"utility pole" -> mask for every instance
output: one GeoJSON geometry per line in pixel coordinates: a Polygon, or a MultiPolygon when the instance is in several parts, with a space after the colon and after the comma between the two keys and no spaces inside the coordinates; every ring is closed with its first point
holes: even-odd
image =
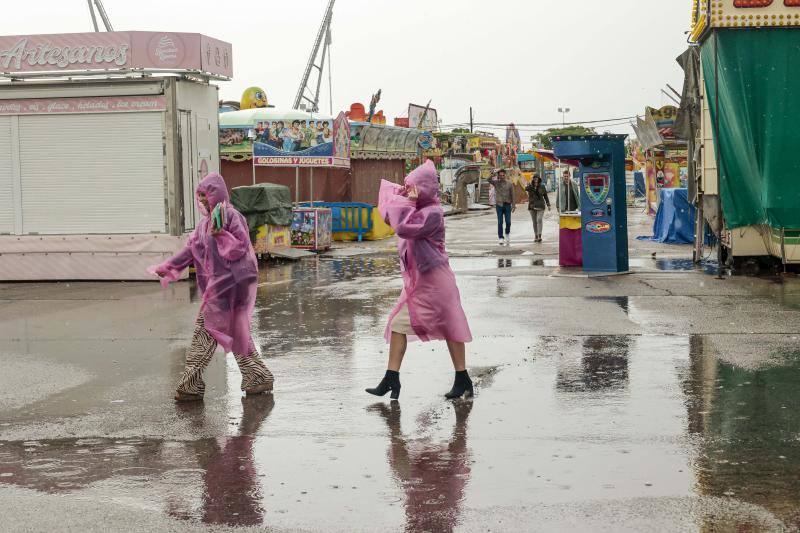
{"type": "Polygon", "coordinates": [[[470,133],[472,133],[474,132],[473,123],[473,109],[474,108],[470,107],[470,133]]]}

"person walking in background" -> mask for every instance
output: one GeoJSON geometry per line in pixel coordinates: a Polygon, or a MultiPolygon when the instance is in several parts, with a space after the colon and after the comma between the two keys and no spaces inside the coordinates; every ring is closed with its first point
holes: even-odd
{"type": "Polygon", "coordinates": [[[204,216],[188,239],[183,249],[162,264],[149,268],[150,272],[159,276],[164,283],[178,280],[183,270],[193,263],[196,269],[197,284],[202,294],[202,302],[196,322],[194,334],[186,358],[185,369],[177,385],[175,400],[180,402],[202,400],[206,388],[201,375],[210,362],[218,345],[222,346],[226,353],[232,352],[242,374],[241,389],[249,395],[272,391],[274,378],[257,352],[250,330],[258,283],[258,264],[250,240],[248,226],[244,216],[230,205],[227,188],[223,178],[216,172],[205,177],[197,187],[196,196],[199,209],[204,216]]]}
{"type": "Polygon", "coordinates": [[[472,340],[470,329],[461,304],[460,295],[445,249],[445,228],[443,211],[439,201],[439,183],[434,163],[429,160],[409,174],[405,180],[405,187],[383,180],[381,184],[378,209],[384,219],[396,232],[404,287],[387,323],[385,338],[390,343],[388,367],[384,377],[377,387],[365,390],[370,394],[382,396],[391,391],[391,399],[398,399],[401,387],[399,373],[407,347],[408,337],[426,342],[436,340],[446,340],[455,373],[454,385],[444,397],[451,399],[473,395],[473,385],[466,368],[465,343],[472,340]]]}
{"type": "Polygon", "coordinates": [[[542,234],[545,208],[549,211],[551,207],[547,191],[543,183],[541,178],[538,174],[534,174],[531,183],[525,188],[529,199],[528,208],[531,215],[535,237],[535,242],[542,242],[542,234]]]}
{"type": "Polygon", "coordinates": [[[562,175],[562,181],[559,188],[558,195],[558,209],[560,213],[580,211],[580,195],[577,187],[572,179],[571,179],[569,170],[565,170],[562,175]]]}
{"type": "Polygon", "coordinates": [[[500,169],[497,175],[497,180],[492,183],[495,193],[495,207],[497,216],[499,245],[510,246],[511,217],[512,213],[516,210],[516,194],[514,186],[511,182],[506,179],[506,170],[500,169]],[[505,221],[505,232],[503,227],[505,221]]]}

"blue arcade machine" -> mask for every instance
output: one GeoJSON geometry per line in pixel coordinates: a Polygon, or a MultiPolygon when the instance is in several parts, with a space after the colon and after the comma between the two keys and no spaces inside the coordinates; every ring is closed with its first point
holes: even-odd
{"type": "Polygon", "coordinates": [[[581,164],[576,175],[580,177],[583,263],[584,271],[595,273],[620,273],[629,271],[625,159],[624,141],[628,135],[559,136],[553,137],[554,154],[557,159],[576,160],[581,164]]]}

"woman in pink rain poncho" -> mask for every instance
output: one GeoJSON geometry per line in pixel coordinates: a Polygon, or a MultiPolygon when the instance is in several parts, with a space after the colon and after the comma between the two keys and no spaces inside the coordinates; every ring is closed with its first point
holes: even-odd
{"type": "Polygon", "coordinates": [[[379,204],[380,213],[396,232],[404,287],[398,301],[390,315],[385,335],[390,345],[388,368],[384,378],[376,388],[366,390],[371,394],[382,396],[391,391],[391,399],[398,399],[400,391],[399,371],[407,346],[408,337],[422,341],[441,340],[446,341],[455,370],[455,381],[451,391],[445,395],[449,399],[473,395],[473,386],[465,365],[465,344],[473,339],[461,304],[458,287],[445,250],[445,228],[443,212],[439,202],[439,188],[436,170],[432,162],[428,161],[406,176],[404,188],[384,180],[381,185],[379,204]]]}
{"type": "Polygon", "coordinates": [[[255,302],[258,278],[258,265],[249,237],[247,224],[243,216],[229,204],[227,188],[222,176],[212,172],[202,180],[196,191],[198,205],[204,216],[188,239],[184,248],[161,265],[151,267],[151,271],[161,277],[163,283],[177,280],[184,269],[193,263],[196,270],[197,283],[202,294],[202,301],[193,336],[186,358],[185,369],[178,383],[175,399],[179,401],[202,400],[205,388],[202,374],[219,344],[226,352],[232,352],[242,374],[242,389],[248,394],[257,394],[272,391],[273,377],[259,356],[250,333],[250,324],[255,302]],[[217,228],[208,215],[221,203],[222,226],[217,228]]]}

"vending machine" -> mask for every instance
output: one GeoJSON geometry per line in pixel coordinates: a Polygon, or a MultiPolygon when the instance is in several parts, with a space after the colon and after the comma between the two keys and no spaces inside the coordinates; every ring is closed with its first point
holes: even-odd
{"type": "Polygon", "coordinates": [[[592,273],[620,273],[629,271],[629,256],[628,251],[625,153],[624,142],[627,136],[607,134],[583,136],[558,136],[553,138],[554,156],[559,159],[579,161],[580,165],[576,175],[580,177],[583,270],[592,273]]]}

